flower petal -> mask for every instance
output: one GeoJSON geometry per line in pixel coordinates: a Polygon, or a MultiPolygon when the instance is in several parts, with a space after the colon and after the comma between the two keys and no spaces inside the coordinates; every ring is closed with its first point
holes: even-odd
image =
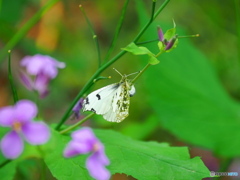
{"type": "Polygon", "coordinates": [[[33,83],[31,79],[28,75],[21,71],[20,72],[20,79],[23,85],[29,90],[33,90],[33,83]]]}
{"type": "Polygon", "coordinates": [[[158,33],[159,41],[164,41],[164,35],[162,30],[158,25],[157,29],[158,33]]]}
{"type": "Polygon", "coordinates": [[[14,112],[14,108],[10,106],[6,106],[8,107],[4,107],[0,109],[0,125],[3,126],[7,127],[11,127],[12,124],[15,119],[14,112]]]}
{"type": "Polygon", "coordinates": [[[25,138],[27,142],[28,142],[33,145],[43,144],[47,142],[49,140],[50,136],[50,132],[48,127],[45,123],[41,122],[28,122],[30,123],[25,123],[22,127],[22,131],[25,138]]]}
{"type": "Polygon", "coordinates": [[[75,156],[81,154],[85,154],[91,151],[92,150],[92,146],[88,144],[84,143],[80,143],[75,141],[70,141],[64,150],[64,154],[63,152],[64,157],[70,157],[75,156]]]}
{"type": "Polygon", "coordinates": [[[36,105],[32,102],[28,100],[20,100],[22,101],[18,101],[18,102],[15,106],[15,111],[14,109],[15,113],[14,111],[16,117],[15,117],[18,121],[23,122],[31,121],[36,115],[37,113],[37,109],[36,105]]]}
{"type": "Polygon", "coordinates": [[[103,144],[101,148],[102,149],[98,149],[100,150],[94,153],[98,156],[99,161],[103,162],[101,163],[105,165],[109,165],[109,163],[110,163],[108,158],[105,153],[103,144]]]}
{"type": "Polygon", "coordinates": [[[47,76],[43,73],[39,73],[36,77],[34,87],[35,90],[37,90],[41,98],[44,98],[48,93],[49,92],[48,89],[49,80],[50,80],[48,76],[47,76]]]}
{"type": "Polygon", "coordinates": [[[82,104],[84,99],[82,97],[75,105],[72,110],[74,115],[76,119],[79,119],[80,115],[80,111],[82,108],[82,104]]]}
{"type": "Polygon", "coordinates": [[[92,143],[93,146],[97,140],[98,142],[98,140],[91,129],[86,127],[79,130],[75,131],[71,134],[71,135],[73,139],[79,142],[85,142],[92,143]]]}
{"type": "Polygon", "coordinates": [[[110,173],[105,167],[99,159],[98,155],[99,154],[95,153],[93,154],[88,158],[86,162],[86,166],[89,172],[92,177],[98,180],[106,180],[110,179],[110,173]]]}
{"type": "Polygon", "coordinates": [[[38,54],[33,56],[28,56],[24,57],[21,61],[21,65],[26,67],[27,72],[31,75],[36,75],[43,69],[45,65],[44,64],[43,58],[45,57],[42,55],[38,54]]]}
{"type": "Polygon", "coordinates": [[[5,157],[10,159],[14,159],[18,157],[22,152],[24,147],[23,142],[19,135],[14,131],[11,131],[3,137],[0,145],[2,152],[5,157]]]}

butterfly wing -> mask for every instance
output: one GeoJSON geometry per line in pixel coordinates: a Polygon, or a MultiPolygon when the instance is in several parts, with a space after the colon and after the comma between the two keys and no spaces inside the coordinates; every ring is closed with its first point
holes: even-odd
{"type": "Polygon", "coordinates": [[[121,84],[116,91],[113,98],[112,105],[111,109],[105,114],[103,116],[107,121],[116,122],[120,122],[124,120],[128,115],[129,113],[130,97],[129,88],[129,84],[126,83],[128,82],[125,82],[121,84]]]}
{"type": "Polygon", "coordinates": [[[119,83],[114,83],[116,84],[112,84],[99,89],[91,93],[84,99],[83,104],[83,111],[92,111],[96,113],[96,114],[100,114],[102,115],[106,113],[110,110],[112,102],[114,95],[117,90],[119,86],[119,83]]]}

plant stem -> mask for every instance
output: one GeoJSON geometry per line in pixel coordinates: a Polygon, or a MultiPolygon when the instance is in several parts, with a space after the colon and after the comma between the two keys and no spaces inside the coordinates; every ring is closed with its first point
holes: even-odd
{"type": "MultiPolygon", "coordinates": [[[[139,73],[131,82],[133,84],[145,71],[152,65],[148,63],[139,73]]],[[[155,55],[156,58],[160,56],[164,51],[160,51],[157,55],[155,55]]]]}
{"type": "Polygon", "coordinates": [[[0,164],[0,168],[4,167],[6,165],[12,161],[13,160],[8,159],[6,160],[0,164]]]}
{"type": "Polygon", "coordinates": [[[15,104],[18,100],[18,96],[15,86],[12,74],[11,65],[11,52],[9,49],[8,54],[9,54],[8,63],[8,77],[10,84],[12,92],[14,102],[15,104]]]}
{"type": "Polygon", "coordinates": [[[125,17],[126,13],[127,5],[128,7],[129,0],[126,0],[123,7],[119,22],[118,21],[117,27],[115,31],[114,36],[109,49],[105,58],[104,61],[106,61],[110,58],[109,57],[113,50],[116,44],[117,39],[119,35],[120,31],[122,27],[123,21],[125,17]]]}
{"type": "Polygon", "coordinates": [[[12,50],[15,45],[24,37],[27,33],[39,20],[53,5],[59,1],[60,0],[50,0],[35,14],[25,23],[21,29],[16,32],[13,36],[1,50],[0,53],[0,63],[1,63],[6,55],[8,50],[10,49],[12,50]]]}
{"type": "MultiPolygon", "coordinates": [[[[93,84],[95,79],[108,67],[116,61],[126,53],[126,51],[120,51],[117,55],[100,67],[93,75],[90,79],[85,85],[72,102],[69,107],[66,111],[58,125],[57,125],[55,129],[58,130],[59,130],[63,123],[65,122],[72,112],[72,110],[75,105],[83,95],[93,84]]],[[[133,42],[137,41],[142,35],[146,30],[150,24],[151,24],[152,20],[150,20],[138,34],[134,39],[133,42]]],[[[156,18],[156,16],[160,13],[170,0],[165,0],[161,7],[158,10],[153,17],[153,15],[152,14],[151,19],[152,19],[156,18]]],[[[156,7],[155,6],[155,2],[153,2],[153,7],[156,7]]],[[[153,9],[155,8],[151,8],[153,9]]]]}
{"type": "Polygon", "coordinates": [[[154,39],[156,40],[152,40],[141,42],[134,43],[137,45],[140,45],[149,43],[159,41],[159,39],[154,39]]]}
{"type": "Polygon", "coordinates": [[[131,82],[132,84],[144,73],[147,69],[147,68],[151,66],[152,65],[148,63],[138,74],[131,82]]]}
{"type": "Polygon", "coordinates": [[[82,119],[77,123],[61,131],[60,130],[60,134],[64,134],[72,130],[73,129],[78,127],[91,117],[96,114],[94,113],[92,113],[90,114],[84,118],[82,119]]]}
{"type": "Polygon", "coordinates": [[[199,37],[201,35],[199,34],[194,34],[196,35],[191,35],[181,36],[177,36],[177,38],[192,38],[199,37]]]}
{"type": "Polygon", "coordinates": [[[96,47],[97,51],[98,61],[99,68],[101,65],[101,56],[99,43],[98,38],[90,21],[89,18],[88,18],[86,13],[83,7],[82,6],[81,4],[79,7],[82,12],[87,23],[92,34],[93,38],[95,42],[96,47]]]}
{"type": "Polygon", "coordinates": [[[156,2],[153,2],[152,5],[152,10],[151,17],[148,23],[146,24],[135,38],[133,41],[135,43],[136,45],[136,43],[146,30],[148,27],[152,22],[161,12],[170,1],[171,0],[165,0],[161,6],[160,7],[154,15],[155,7],[156,2]]]}

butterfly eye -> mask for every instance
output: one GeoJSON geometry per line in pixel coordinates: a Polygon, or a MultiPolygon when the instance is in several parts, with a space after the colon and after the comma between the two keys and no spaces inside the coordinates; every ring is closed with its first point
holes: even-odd
{"type": "Polygon", "coordinates": [[[132,85],[130,90],[129,93],[130,97],[132,97],[136,92],[136,90],[134,86],[132,85]]]}

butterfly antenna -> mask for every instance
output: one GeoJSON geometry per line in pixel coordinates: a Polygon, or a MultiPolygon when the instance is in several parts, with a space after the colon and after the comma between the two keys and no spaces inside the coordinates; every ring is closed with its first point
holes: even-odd
{"type": "Polygon", "coordinates": [[[127,77],[132,75],[140,73],[140,71],[136,72],[135,72],[127,75],[127,77]]]}
{"type": "Polygon", "coordinates": [[[123,77],[123,76],[119,71],[114,68],[113,68],[115,71],[123,77]]]}

